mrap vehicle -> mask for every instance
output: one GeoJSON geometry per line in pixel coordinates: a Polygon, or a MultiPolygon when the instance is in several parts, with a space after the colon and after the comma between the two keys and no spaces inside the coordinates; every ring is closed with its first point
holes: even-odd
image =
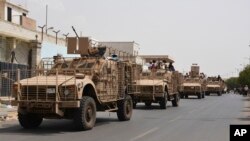
{"type": "Polygon", "coordinates": [[[166,109],[166,107],[167,101],[171,101],[173,106],[175,107],[179,105],[180,95],[179,97],[180,77],[180,73],[177,71],[170,71],[168,68],[167,64],[173,63],[174,62],[169,56],[165,55],[145,55],[140,57],[145,60],[146,64],[152,63],[148,70],[147,68],[141,69],[143,70],[140,75],[140,76],[135,82],[133,85],[134,93],[131,95],[133,100],[133,107],[136,108],[137,103],[145,103],[145,106],[151,106],[152,103],[159,103],[161,109],[166,109]],[[151,66],[153,65],[153,62],[155,66],[151,66]]]}
{"type": "MultiPolygon", "coordinates": [[[[92,40],[86,37],[74,38],[76,37],[68,37],[68,54],[80,54],[80,57],[69,59],[61,57],[55,57],[51,69],[39,69],[30,71],[31,77],[22,80],[18,79],[13,86],[14,95],[15,99],[14,103],[18,104],[18,119],[21,126],[25,128],[34,128],[39,126],[42,122],[44,118],[53,119],[73,119],[76,130],[88,130],[94,127],[96,120],[96,111],[101,111],[116,112],[119,120],[124,122],[131,119],[133,106],[132,99],[127,90],[133,81],[133,77],[132,73],[133,65],[128,61],[121,61],[106,59],[103,56],[106,50],[106,47],[93,47],[92,40]]],[[[17,70],[19,75],[22,70],[17,70]]]]}
{"type": "Polygon", "coordinates": [[[184,79],[181,88],[181,98],[188,98],[190,96],[197,96],[198,99],[205,98],[205,96],[206,88],[205,90],[206,85],[206,81],[205,76],[204,74],[199,72],[200,67],[196,64],[194,64],[191,66],[191,70],[188,75],[187,73],[184,77],[184,79]]]}

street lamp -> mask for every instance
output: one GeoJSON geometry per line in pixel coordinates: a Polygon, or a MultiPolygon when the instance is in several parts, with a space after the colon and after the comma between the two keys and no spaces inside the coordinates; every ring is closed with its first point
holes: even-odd
{"type": "Polygon", "coordinates": [[[67,38],[69,34],[68,32],[67,34],[63,34],[64,37],[65,35],[65,42],[66,40],[65,44],[67,47],[67,38]]]}
{"type": "Polygon", "coordinates": [[[41,34],[42,32],[41,41],[43,41],[43,38],[44,28],[47,26],[45,25],[41,26],[37,26],[40,28],[41,28],[41,34]]]}
{"type": "Polygon", "coordinates": [[[58,32],[59,34],[60,30],[56,31],[52,31],[56,34],[56,44],[57,44],[58,32]]]}
{"type": "Polygon", "coordinates": [[[49,30],[53,30],[55,28],[53,27],[48,27],[50,28],[46,28],[46,35],[48,31],[49,30]]]}

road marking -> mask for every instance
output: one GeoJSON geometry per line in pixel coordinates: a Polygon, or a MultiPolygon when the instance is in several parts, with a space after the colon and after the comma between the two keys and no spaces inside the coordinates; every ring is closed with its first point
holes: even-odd
{"type": "Polygon", "coordinates": [[[130,141],[135,141],[149,134],[154,132],[160,128],[156,127],[154,128],[153,128],[141,134],[140,134],[137,136],[131,139],[130,141]]]}
{"type": "Polygon", "coordinates": [[[168,121],[168,122],[172,122],[177,120],[181,118],[181,116],[179,116],[173,119],[168,121]]]}

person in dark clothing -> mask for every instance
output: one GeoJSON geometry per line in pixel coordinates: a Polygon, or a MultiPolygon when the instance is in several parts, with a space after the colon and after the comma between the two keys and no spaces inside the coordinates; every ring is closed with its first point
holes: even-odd
{"type": "Polygon", "coordinates": [[[171,61],[168,67],[169,71],[175,71],[175,69],[171,61]]]}

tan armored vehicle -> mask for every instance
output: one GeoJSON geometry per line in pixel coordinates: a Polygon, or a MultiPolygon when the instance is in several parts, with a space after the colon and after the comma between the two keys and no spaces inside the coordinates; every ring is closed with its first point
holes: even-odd
{"type": "Polygon", "coordinates": [[[206,91],[207,89],[206,95],[209,95],[213,93],[219,95],[217,96],[221,96],[223,92],[225,87],[223,86],[225,86],[222,80],[216,77],[208,77],[207,80],[206,91]]]}
{"type": "Polygon", "coordinates": [[[205,76],[204,74],[199,72],[199,66],[197,64],[193,64],[191,67],[191,70],[188,75],[187,73],[184,77],[184,79],[182,84],[181,93],[181,98],[188,98],[190,95],[197,96],[198,99],[205,98],[205,88],[206,84],[205,76]]]}
{"type": "Polygon", "coordinates": [[[117,112],[118,120],[123,121],[130,120],[132,113],[133,106],[132,99],[127,90],[128,86],[131,85],[133,80],[132,76],[132,64],[127,61],[117,61],[105,59],[103,55],[105,52],[105,47],[101,47],[93,48],[89,38],[72,38],[68,38],[68,53],[81,54],[82,57],[71,59],[56,57],[54,61],[54,64],[50,70],[45,70],[41,69],[37,70],[33,70],[29,72],[35,76],[33,77],[17,81],[13,87],[15,92],[16,102],[18,105],[18,117],[20,125],[25,128],[34,128],[39,126],[42,122],[44,118],[60,118],[73,119],[75,126],[78,130],[87,130],[94,127],[96,120],[96,111],[102,111],[117,112]],[[80,46],[76,46],[78,41],[80,46]]]}
{"type": "Polygon", "coordinates": [[[168,63],[173,63],[174,61],[167,56],[156,55],[154,56],[141,56],[147,63],[153,60],[156,64],[158,61],[158,66],[155,66],[155,68],[150,68],[151,67],[150,65],[149,70],[145,69],[141,72],[140,77],[139,79],[135,81],[134,88],[135,93],[132,95],[133,103],[133,107],[136,108],[136,104],[140,102],[144,102],[146,106],[151,106],[152,103],[159,103],[161,109],[166,109],[167,100],[168,101],[172,101],[172,105],[174,106],[178,106],[179,104],[179,91],[178,91],[180,84],[180,75],[181,74],[176,71],[170,71],[166,65],[168,63]]]}

